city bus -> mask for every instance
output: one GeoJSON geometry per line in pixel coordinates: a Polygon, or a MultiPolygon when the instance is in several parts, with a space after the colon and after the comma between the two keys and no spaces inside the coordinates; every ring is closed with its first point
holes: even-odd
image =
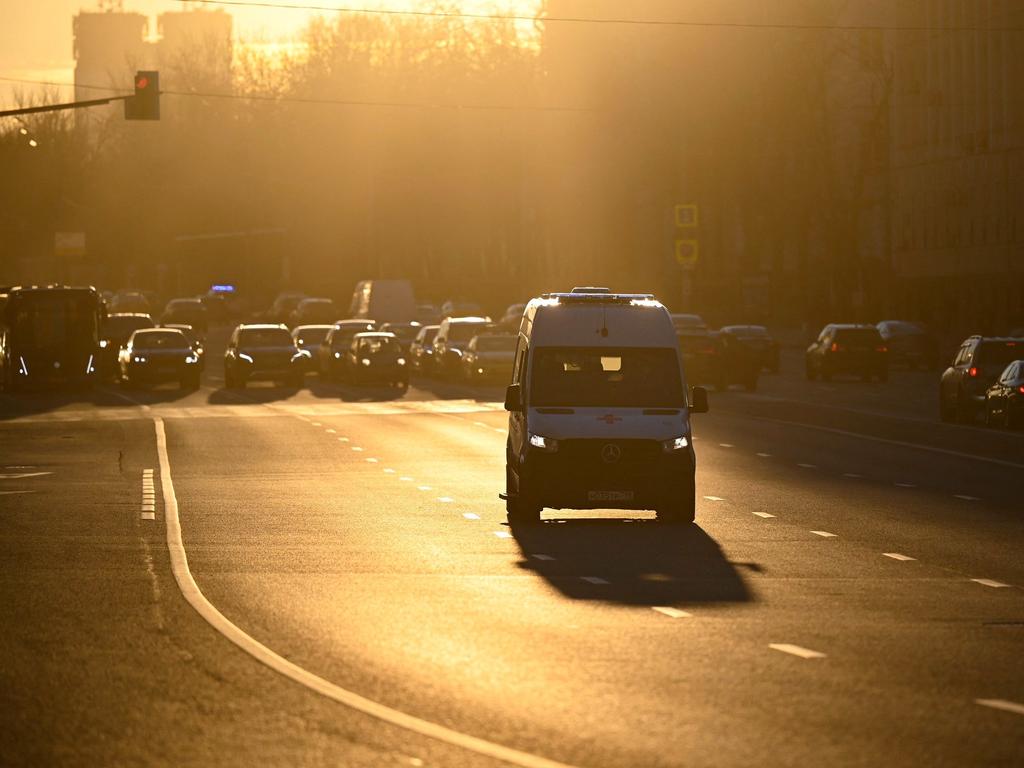
{"type": "Polygon", "coordinates": [[[5,391],[32,391],[53,387],[89,388],[96,379],[99,327],[104,308],[101,297],[93,287],[38,286],[9,288],[0,297],[0,366],[1,382],[5,391]]]}

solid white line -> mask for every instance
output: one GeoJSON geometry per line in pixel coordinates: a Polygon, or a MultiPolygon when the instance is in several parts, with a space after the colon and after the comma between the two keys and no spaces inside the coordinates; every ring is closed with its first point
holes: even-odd
{"type": "Polygon", "coordinates": [[[766,519],[774,518],[775,516],[769,513],[755,511],[751,513],[761,518],[766,519]]]}
{"type": "Polygon", "coordinates": [[[678,618],[691,617],[692,614],[675,608],[663,606],[654,606],[652,609],[671,618],[678,618]]]}
{"type": "Polygon", "coordinates": [[[826,654],[792,644],[769,644],[770,648],[778,651],[796,656],[805,659],[825,658],[826,654]]]}
{"type": "Polygon", "coordinates": [[[399,711],[354,693],[310,672],[279,655],[246,633],[226,618],[203,594],[190,571],[182,538],[178,507],[171,478],[163,420],[159,416],[154,419],[166,518],[166,537],[173,575],[183,596],[204,620],[231,642],[273,670],[314,691],[341,704],[407,730],[495,759],[526,768],[570,768],[566,764],[493,743],[399,711]]]}
{"type": "Polygon", "coordinates": [[[837,537],[837,535],[826,531],[818,530],[812,530],[811,533],[826,538],[837,537]]]}
{"type": "Polygon", "coordinates": [[[41,476],[53,474],[51,471],[44,471],[42,472],[16,473],[4,474],[0,474],[0,479],[21,479],[41,476]]]}
{"type": "Polygon", "coordinates": [[[1024,704],[1022,704],[1011,701],[1000,699],[976,699],[975,702],[980,705],[1009,712],[1024,716],[1024,704]]]}
{"type": "Polygon", "coordinates": [[[506,539],[508,538],[512,538],[512,533],[505,531],[497,531],[493,532],[496,537],[506,539]]]}
{"type": "Polygon", "coordinates": [[[756,455],[759,457],[765,458],[767,457],[771,457],[771,454],[767,453],[759,452],[756,455]]]}
{"type": "Polygon", "coordinates": [[[494,431],[501,434],[505,434],[506,430],[502,428],[495,428],[494,431]]]}
{"type": "Polygon", "coordinates": [[[0,491],[0,495],[15,495],[33,493],[37,491],[31,490],[3,490],[5,491],[0,491]]]}
{"type": "Polygon", "coordinates": [[[956,498],[967,501],[976,501],[981,500],[977,497],[975,497],[968,495],[954,494],[954,498],[956,498]]]}
{"type": "Polygon", "coordinates": [[[721,497],[720,497],[709,495],[705,495],[703,498],[706,500],[717,502],[725,500],[721,497]]]}
{"type": "Polygon", "coordinates": [[[582,580],[595,585],[606,585],[610,583],[603,578],[592,576],[582,576],[581,579],[582,580]]]}
{"type": "Polygon", "coordinates": [[[540,553],[536,553],[529,555],[535,559],[543,561],[553,561],[557,559],[552,556],[546,554],[540,553]]]}
{"type": "Polygon", "coordinates": [[[798,463],[797,466],[803,468],[812,469],[816,469],[817,467],[816,465],[805,463],[798,463]]]}
{"type": "Polygon", "coordinates": [[[883,554],[882,552],[883,556],[899,561],[914,561],[917,559],[900,553],[891,552],[887,552],[883,554]]]}
{"type": "Polygon", "coordinates": [[[471,513],[463,513],[463,517],[469,520],[477,520],[481,519],[479,515],[474,513],[471,513]]]}
{"type": "Polygon", "coordinates": [[[911,483],[895,482],[894,485],[901,488],[916,488],[917,486],[911,483]]]}
{"type": "Polygon", "coordinates": [[[728,448],[733,448],[734,446],[733,444],[723,443],[719,443],[719,447],[728,448]]]}
{"type": "Polygon", "coordinates": [[[979,578],[973,578],[972,581],[982,585],[994,588],[1007,588],[1012,585],[1005,583],[989,579],[979,578]]]}

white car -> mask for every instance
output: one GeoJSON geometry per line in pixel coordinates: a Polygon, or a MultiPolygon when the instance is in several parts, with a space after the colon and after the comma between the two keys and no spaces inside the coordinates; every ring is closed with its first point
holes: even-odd
{"type": "Polygon", "coordinates": [[[695,510],[695,460],[689,414],[708,411],[707,392],[696,386],[688,399],[685,373],[673,323],[665,307],[650,295],[614,294],[603,288],[575,288],[571,293],[547,294],[528,303],[517,342],[512,381],[506,392],[505,407],[509,412],[505,497],[510,524],[538,523],[542,508],[656,510],[659,521],[692,523],[695,510]]]}

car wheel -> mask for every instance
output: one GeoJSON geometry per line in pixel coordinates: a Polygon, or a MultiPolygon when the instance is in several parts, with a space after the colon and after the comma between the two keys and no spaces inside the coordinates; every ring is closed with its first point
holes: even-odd
{"type": "Polygon", "coordinates": [[[516,484],[516,489],[513,493],[513,474],[510,467],[506,463],[506,511],[508,523],[513,527],[539,524],[542,506],[533,501],[525,489],[521,477],[516,484]]]}

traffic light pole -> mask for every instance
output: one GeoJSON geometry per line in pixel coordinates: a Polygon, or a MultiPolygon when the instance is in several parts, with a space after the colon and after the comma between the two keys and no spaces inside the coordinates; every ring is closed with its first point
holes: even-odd
{"type": "Polygon", "coordinates": [[[106,105],[116,101],[124,101],[134,97],[130,95],[126,95],[99,99],[89,100],[39,106],[0,111],[0,117],[16,116],[21,115],[92,107],[106,105]]]}

